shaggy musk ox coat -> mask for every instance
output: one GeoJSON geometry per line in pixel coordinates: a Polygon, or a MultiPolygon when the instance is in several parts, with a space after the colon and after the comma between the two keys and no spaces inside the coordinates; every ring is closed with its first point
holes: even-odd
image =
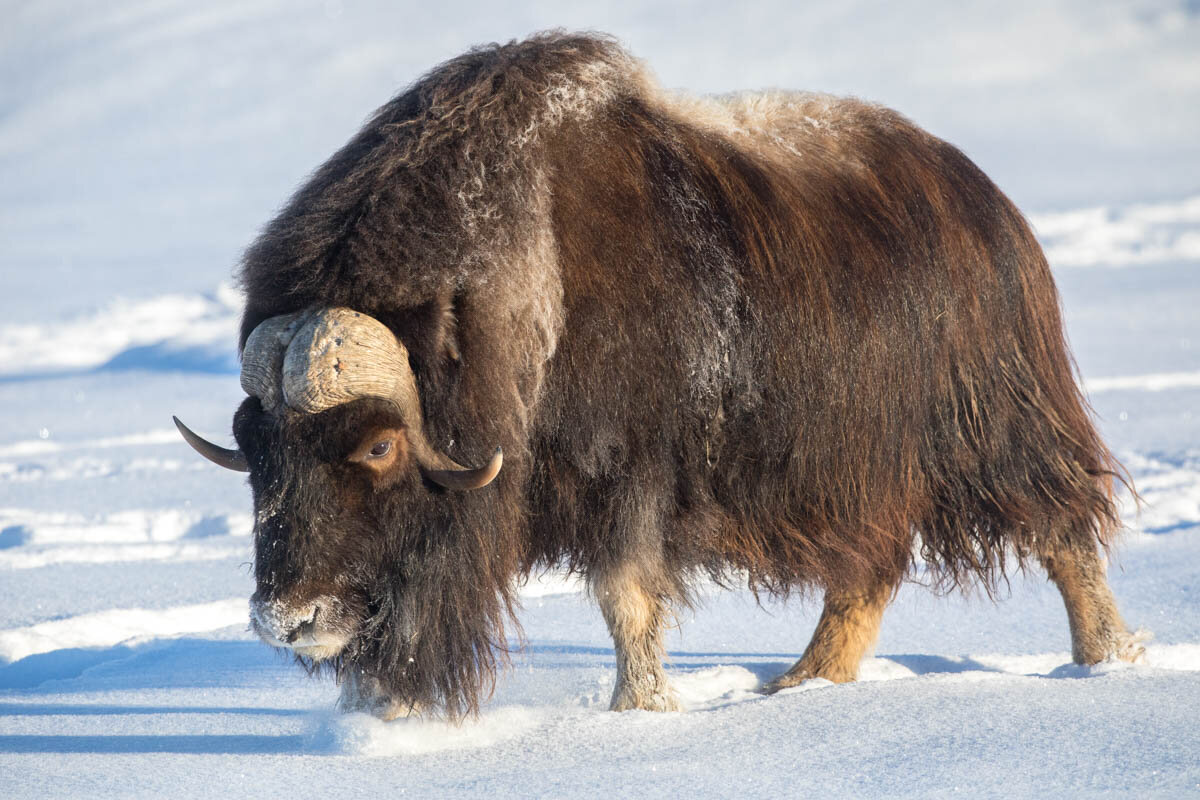
{"type": "Polygon", "coordinates": [[[636,61],[606,37],[550,33],[517,43],[475,49],[434,69],[387,104],[304,185],[246,253],[241,277],[247,296],[241,343],[264,321],[305,310],[345,308],[383,323],[403,346],[419,394],[419,413],[369,393],[312,414],[248,397],[234,422],[256,502],[255,626],[271,643],[294,647],[304,664],[332,668],[344,686],[342,704],[386,717],[439,706],[452,717],[475,711],[490,686],[514,603],[513,581],[539,565],[566,565],[586,577],[614,637],[619,668],[613,708],[675,709],[660,663],[660,627],[670,604],[687,603],[691,581],[705,575],[776,594],[823,590],[825,611],[804,657],[768,691],[813,677],[852,681],[897,584],[921,562],[937,585],[995,584],[1008,564],[1039,560],[1067,601],[1076,661],[1140,655],[1106,588],[1101,554],[1118,526],[1111,486],[1121,470],[1098,436],[1073,377],[1052,275],[1029,226],[1009,200],[961,152],[884,107],[825,95],[779,92],[694,99],[663,93],[636,61]],[[440,487],[417,458],[419,426],[430,447],[459,464],[481,465],[501,445],[504,466],[491,484],[468,492],[440,487]]]}

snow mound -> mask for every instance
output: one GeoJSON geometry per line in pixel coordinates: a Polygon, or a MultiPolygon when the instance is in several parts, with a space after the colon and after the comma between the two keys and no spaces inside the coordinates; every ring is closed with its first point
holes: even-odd
{"type": "Polygon", "coordinates": [[[1200,194],[1180,201],[1133,205],[1119,209],[1100,207],[1031,216],[1031,220],[1052,265],[1057,268],[1098,266],[1113,267],[1137,266],[1172,261],[1200,261],[1200,194]]]}
{"type": "Polygon", "coordinates": [[[202,512],[176,509],[122,511],[96,516],[90,516],[68,512],[48,512],[19,509],[0,509],[0,530],[11,540],[19,540],[19,544],[133,543],[173,541],[186,538],[204,538],[223,535],[249,535],[252,524],[250,514],[209,515],[202,512]]]}
{"type": "Polygon", "coordinates": [[[179,444],[180,436],[176,429],[162,428],[133,434],[65,442],[55,441],[49,438],[49,431],[44,431],[46,438],[23,440],[0,446],[0,457],[5,458],[35,456],[69,451],[134,447],[149,445],[179,444]]]}
{"type": "Polygon", "coordinates": [[[1136,530],[1158,534],[1200,526],[1200,456],[1171,457],[1164,455],[1149,455],[1138,453],[1122,454],[1123,462],[1133,475],[1136,487],[1142,499],[1141,507],[1135,511],[1132,500],[1127,494],[1123,496],[1122,518],[1136,530]]]}
{"type": "Polygon", "coordinates": [[[0,630],[0,661],[11,662],[33,655],[62,649],[111,647],[121,643],[153,637],[170,637],[193,633],[210,631],[234,625],[245,625],[247,618],[247,606],[244,597],[208,603],[156,610],[138,609],[116,609],[71,617],[8,630],[0,630]]]}
{"type": "Polygon", "coordinates": [[[671,672],[671,681],[679,700],[687,710],[696,710],[755,699],[763,696],[756,692],[762,683],[761,676],[743,666],[724,665],[684,672],[671,672]]]}
{"type": "Polygon", "coordinates": [[[1200,371],[1186,372],[1158,373],[1142,375],[1094,378],[1086,379],[1083,386],[1090,395],[1103,392],[1137,390],[1155,392],[1179,388],[1200,387],[1200,371]]]}
{"type": "Polygon", "coordinates": [[[0,569],[30,569],[65,563],[106,563],[136,561],[196,561],[251,556],[245,539],[252,529],[252,518],[248,513],[216,514],[181,509],[131,510],[96,515],[51,511],[47,512],[22,509],[0,509],[0,569]]]}
{"type": "Polygon", "coordinates": [[[104,564],[146,561],[167,561],[172,562],[211,561],[239,557],[249,560],[250,556],[249,548],[245,546],[217,546],[188,543],[160,543],[99,546],[80,546],[41,548],[11,552],[0,550],[0,569],[33,569],[62,564],[104,564]]]}
{"type": "Polygon", "coordinates": [[[436,719],[406,718],[385,722],[364,714],[330,714],[314,736],[313,743],[316,748],[343,754],[377,757],[422,754],[449,750],[472,749],[496,745],[516,738],[543,725],[549,719],[545,711],[531,707],[510,706],[489,709],[477,719],[467,720],[459,725],[436,719]]]}
{"type": "Polygon", "coordinates": [[[47,464],[28,462],[0,462],[0,481],[24,482],[81,480],[111,477],[124,474],[136,474],[140,476],[152,476],[184,470],[197,471],[205,466],[193,459],[186,462],[175,459],[137,458],[124,463],[105,458],[84,457],[71,459],[59,464],[47,464]]]}
{"type": "Polygon", "coordinates": [[[31,375],[102,368],[117,369],[178,369],[203,372],[237,371],[235,344],[241,307],[241,296],[228,285],[221,285],[213,295],[168,294],[134,302],[118,298],[90,314],[53,322],[12,324],[0,327],[0,375],[31,375]]]}

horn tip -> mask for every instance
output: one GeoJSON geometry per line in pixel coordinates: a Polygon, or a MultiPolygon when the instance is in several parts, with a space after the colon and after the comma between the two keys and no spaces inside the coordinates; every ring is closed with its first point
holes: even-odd
{"type": "Polygon", "coordinates": [[[230,470],[240,472],[249,472],[250,468],[245,456],[239,449],[230,449],[221,447],[206,440],[194,433],[176,416],[172,415],[172,419],[182,437],[189,446],[202,456],[216,464],[230,470]]]}

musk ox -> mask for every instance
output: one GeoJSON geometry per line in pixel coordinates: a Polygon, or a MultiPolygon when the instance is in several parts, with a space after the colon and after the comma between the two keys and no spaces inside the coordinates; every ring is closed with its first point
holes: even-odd
{"type": "Polygon", "coordinates": [[[541,565],[563,566],[585,577],[613,636],[618,672],[612,709],[678,709],[661,665],[663,619],[700,578],[747,583],[757,592],[824,591],[824,610],[804,656],[766,691],[814,677],[852,681],[898,583],[915,573],[940,588],[997,584],[1011,566],[1040,562],[1065,599],[1076,662],[1139,658],[1141,646],[1122,621],[1106,581],[1102,555],[1119,527],[1112,486],[1124,474],[1099,437],[1074,378],[1051,272],[1029,226],[1006,196],[961,152],[888,109],[856,100],[788,91],[695,99],[665,93],[631,55],[603,36],[550,33],[509,45],[480,47],[437,67],[385,105],[309,179],[246,252],[240,273],[247,300],[241,331],[245,400],[233,418],[237,450],[222,449],[180,428],[193,447],[219,464],[248,472],[255,508],[252,626],[263,639],[342,683],[341,706],[390,718],[416,710],[471,714],[494,683],[514,609],[514,582],[541,565]]]}

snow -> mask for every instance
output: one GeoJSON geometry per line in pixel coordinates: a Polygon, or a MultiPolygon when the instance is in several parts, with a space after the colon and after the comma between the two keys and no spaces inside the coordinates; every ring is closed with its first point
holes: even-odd
{"type": "Polygon", "coordinates": [[[53,325],[31,323],[7,325],[0,329],[0,374],[26,374],[105,366],[115,369],[152,368],[158,365],[171,369],[224,372],[237,368],[236,356],[229,351],[228,342],[236,338],[241,305],[240,298],[228,285],[219,287],[213,298],[197,295],[165,295],[134,302],[118,297],[96,313],[60,321],[53,325]]]}
{"type": "Polygon", "coordinates": [[[1124,390],[1143,390],[1156,392],[1179,387],[1200,387],[1200,372],[1175,372],[1143,375],[1122,376],[1088,379],[1084,384],[1085,390],[1092,395],[1102,392],[1124,390]]]}
{"type": "Polygon", "coordinates": [[[1033,216],[1031,220],[1045,247],[1048,258],[1059,268],[1078,266],[1130,266],[1169,261],[1200,259],[1200,234],[1195,230],[1200,218],[1200,195],[1183,201],[1134,205],[1124,209],[1101,207],[1033,216]]]}
{"type": "Polygon", "coordinates": [[[245,602],[235,599],[191,606],[179,606],[160,610],[118,609],[46,622],[22,628],[0,631],[0,658],[10,663],[37,654],[72,648],[102,648],[147,637],[166,637],[185,633],[204,632],[242,623],[246,615],[245,602]]]}
{"type": "Polygon", "coordinates": [[[0,43],[0,563],[0,797],[267,796],[289,791],[481,796],[992,796],[1195,795],[1200,793],[1200,296],[1200,18],[1196,3],[1171,0],[873,4],[695,3],[685,12],[645,3],[502,6],[465,0],[411,6],[378,2],[115,2],[100,6],[50,0],[8,8],[0,43]],[[1056,273],[1083,388],[1144,502],[1121,497],[1127,530],[1109,575],[1126,620],[1153,633],[1145,665],[1071,665],[1065,610],[1041,573],[1015,574],[999,603],[905,585],[885,617],[879,644],[854,685],[812,681],[767,698],[755,690],[798,658],[820,611],[815,601],[783,603],[709,586],[668,635],[668,672],[687,711],[681,714],[607,713],[616,662],[601,617],[578,581],[549,570],[519,586],[524,634],[481,717],[458,726],[416,718],[389,723],[333,711],[337,687],[310,677],[248,633],[247,601],[253,590],[249,495],[243,478],[197,459],[169,424],[172,413],[215,442],[228,444],[231,414],[241,397],[234,349],[241,298],[230,282],[239,251],[308,172],[345,140],[372,109],[423,70],[477,42],[508,39],[553,25],[615,32],[670,85],[715,92],[769,85],[856,94],[892,105],[963,148],[1028,212],[1056,273]]]}

